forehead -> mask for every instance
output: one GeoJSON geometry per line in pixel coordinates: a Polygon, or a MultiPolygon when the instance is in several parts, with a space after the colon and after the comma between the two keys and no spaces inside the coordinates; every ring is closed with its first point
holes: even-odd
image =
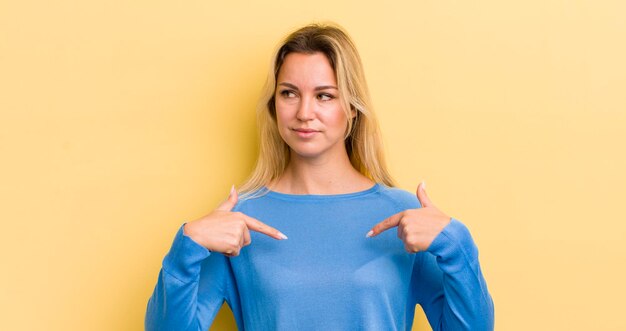
{"type": "Polygon", "coordinates": [[[288,82],[302,88],[319,86],[320,85],[336,85],[336,81],[335,74],[327,57],[323,53],[317,52],[312,54],[298,53],[291,53],[286,56],[280,69],[277,78],[277,83],[288,82]]]}

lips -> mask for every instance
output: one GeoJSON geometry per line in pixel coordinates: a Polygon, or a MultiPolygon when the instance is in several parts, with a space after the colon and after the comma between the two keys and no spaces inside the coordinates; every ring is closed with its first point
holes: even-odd
{"type": "Polygon", "coordinates": [[[302,139],[310,139],[316,136],[319,131],[307,128],[297,128],[292,130],[295,131],[297,136],[302,139]]]}
{"type": "Polygon", "coordinates": [[[314,132],[318,132],[319,131],[311,129],[307,129],[301,128],[303,129],[297,128],[293,130],[296,130],[294,131],[306,133],[314,132]]]}

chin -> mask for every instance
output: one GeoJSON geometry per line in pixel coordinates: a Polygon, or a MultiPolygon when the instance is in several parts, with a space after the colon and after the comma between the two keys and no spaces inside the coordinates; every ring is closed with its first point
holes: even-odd
{"type": "Polygon", "coordinates": [[[322,154],[321,151],[310,150],[306,149],[298,149],[290,148],[291,153],[292,153],[304,158],[314,158],[322,154]]]}

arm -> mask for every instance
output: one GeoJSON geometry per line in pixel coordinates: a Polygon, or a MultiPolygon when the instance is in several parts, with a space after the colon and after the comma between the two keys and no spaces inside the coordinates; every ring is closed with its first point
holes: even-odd
{"type": "Polygon", "coordinates": [[[435,239],[426,251],[417,255],[413,274],[412,293],[417,302],[421,305],[430,323],[434,330],[494,330],[494,305],[481,270],[478,258],[478,250],[467,227],[454,218],[435,239]]]}
{"type": "Polygon", "coordinates": [[[165,257],[160,271],[158,280],[152,295],[148,302],[145,320],[145,329],[149,331],[190,330],[207,330],[225,300],[227,300],[236,317],[240,315],[238,297],[230,264],[226,257],[216,252],[212,252],[195,242],[183,232],[184,223],[177,233],[169,252],[165,257]]]}

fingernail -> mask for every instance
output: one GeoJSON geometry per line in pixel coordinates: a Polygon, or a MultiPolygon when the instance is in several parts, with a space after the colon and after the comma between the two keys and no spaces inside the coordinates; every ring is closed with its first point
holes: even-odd
{"type": "Polygon", "coordinates": [[[235,192],[235,188],[234,184],[233,184],[230,191],[230,196],[232,196],[235,192]]]}
{"type": "Polygon", "coordinates": [[[425,184],[426,186],[424,179],[421,183],[422,190],[423,188],[425,191],[425,184]]]}
{"type": "Polygon", "coordinates": [[[288,239],[288,237],[281,232],[279,232],[278,235],[280,238],[284,240],[284,239],[288,239]]]}
{"type": "Polygon", "coordinates": [[[366,238],[368,238],[372,236],[373,234],[373,230],[371,230],[366,234],[366,238]]]}

